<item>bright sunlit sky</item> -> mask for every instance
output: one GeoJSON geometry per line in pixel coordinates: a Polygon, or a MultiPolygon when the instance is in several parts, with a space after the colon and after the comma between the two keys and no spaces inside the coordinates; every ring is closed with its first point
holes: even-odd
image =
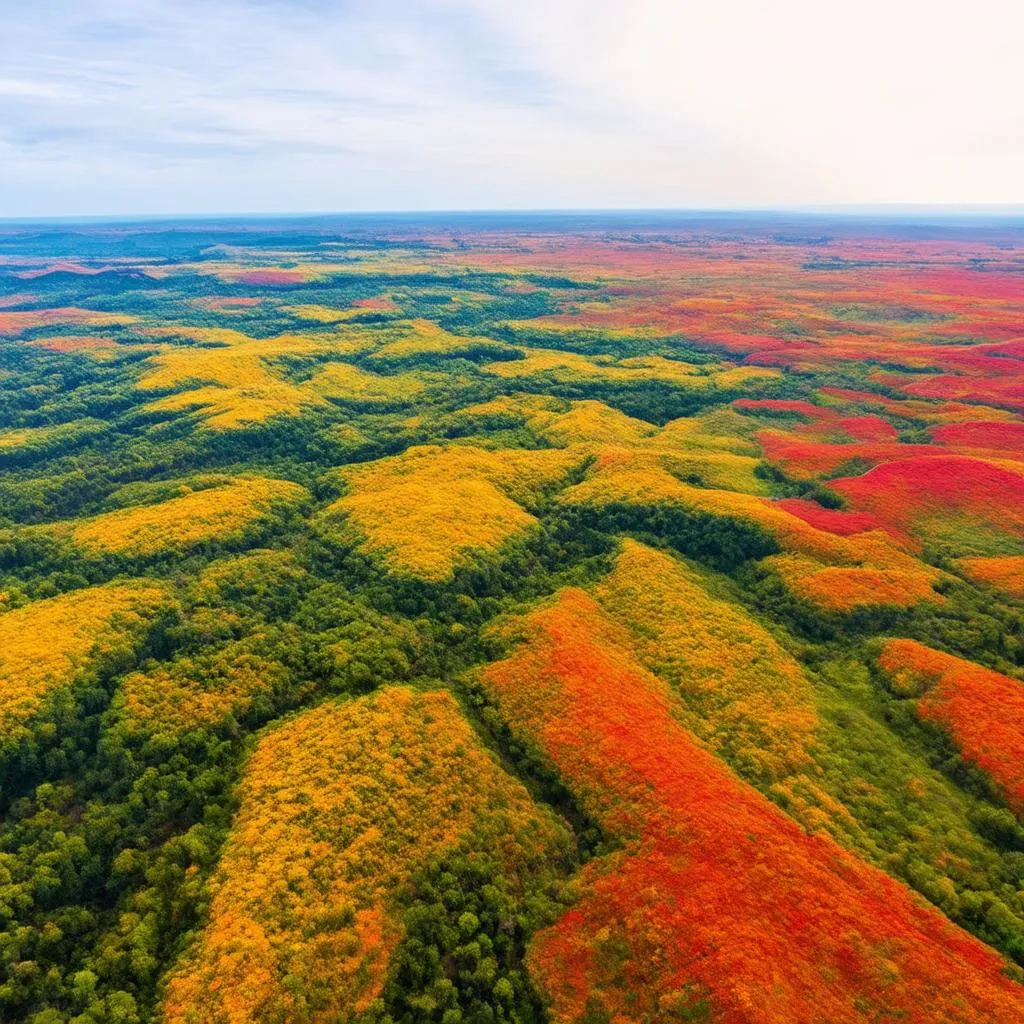
{"type": "Polygon", "coordinates": [[[900,203],[1024,203],[1024,1],[1004,0],[450,0],[0,0],[0,216],[506,208],[744,207],[900,203]]]}

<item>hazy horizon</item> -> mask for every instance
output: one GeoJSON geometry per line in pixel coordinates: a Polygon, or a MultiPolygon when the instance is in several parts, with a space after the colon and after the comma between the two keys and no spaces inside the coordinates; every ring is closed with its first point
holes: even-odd
{"type": "Polygon", "coordinates": [[[869,0],[853,9],[831,9],[807,0],[707,2],[542,0],[397,0],[389,5],[321,0],[42,0],[9,18],[0,45],[0,217],[214,215],[285,212],[540,209],[766,209],[890,204],[1013,205],[1024,203],[1024,122],[1017,97],[1024,8],[1010,0],[984,0],[937,9],[923,0],[869,0]]]}
{"type": "Polygon", "coordinates": [[[229,210],[198,212],[185,209],[166,213],[146,212],[73,214],[59,213],[31,216],[0,216],[0,224],[10,225],[63,224],[145,224],[165,222],[205,223],[259,221],[399,220],[419,218],[464,217],[489,217],[514,219],[518,217],[558,218],[589,217],[601,218],[662,217],[671,220],[750,218],[786,218],[813,220],[876,219],[881,222],[897,219],[931,222],[989,220],[996,221],[1024,219],[1024,204],[846,204],[833,206],[723,207],[508,207],[339,209],[331,210],[229,210]]]}

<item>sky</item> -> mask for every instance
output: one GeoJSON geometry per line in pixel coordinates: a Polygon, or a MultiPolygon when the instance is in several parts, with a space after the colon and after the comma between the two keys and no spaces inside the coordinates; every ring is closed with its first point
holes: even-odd
{"type": "Polygon", "coordinates": [[[1024,1],[1008,0],[475,0],[0,0],[0,217],[403,210],[794,207],[854,204],[1024,204],[1024,1]]]}

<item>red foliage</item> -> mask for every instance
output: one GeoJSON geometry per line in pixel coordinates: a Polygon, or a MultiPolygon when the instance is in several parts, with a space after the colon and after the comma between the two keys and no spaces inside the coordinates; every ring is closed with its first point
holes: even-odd
{"type": "Polygon", "coordinates": [[[1024,815],[1024,683],[964,660],[927,647],[915,641],[901,639],[888,641],[879,659],[881,666],[894,677],[897,686],[912,692],[925,690],[918,703],[918,712],[922,718],[938,722],[947,730],[965,758],[984,770],[997,784],[1014,810],[1024,815]]]}
{"type": "Polygon", "coordinates": [[[876,415],[840,417],[836,422],[845,433],[857,441],[874,442],[895,441],[898,435],[896,430],[888,420],[876,415]]]}
{"type": "Polygon", "coordinates": [[[35,346],[54,352],[66,352],[108,349],[116,346],[116,342],[111,338],[98,335],[83,335],[79,336],[67,335],[56,335],[40,338],[30,343],[35,346]]]}
{"type": "Polygon", "coordinates": [[[947,450],[934,446],[881,441],[863,443],[833,444],[803,439],[794,435],[776,431],[761,431],[756,436],[767,460],[778,465],[791,475],[804,478],[832,473],[854,459],[875,464],[906,459],[911,457],[948,456],[947,450]]]}
{"type": "Polygon", "coordinates": [[[266,269],[247,271],[236,276],[237,282],[256,286],[268,286],[301,283],[309,280],[310,274],[307,270],[276,268],[266,268],[266,269]]]}
{"type": "Polygon", "coordinates": [[[957,298],[968,296],[973,298],[992,299],[1008,302],[1019,302],[1021,297],[1021,282],[1019,274],[994,270],[982,272],[955,267],[925,270],[915,275],[914,282],[917,289],[957,298]]]}
{"type": "Polygon", "coordinates": [[[993,405],[1024,413],[1024,380],[977,380],[951,375],[932,377],[907,384],[903,387],[905,393],[921,397],[939,399],[955,399],[973,403],[993,405]]]}
{"type": "Polygon", "coordinates": [[[869,513],[828,509],[812,501],[794,498],[780,500],[776,504],[815,528],[841,536],[847,536],[876,529],[886,529],[902,538],[898,531],[894,531],[873,515],[869,513]]]}
{"type": "Polygon", "coordinates": [[[368,311],[391,312],[396,311],[400,308],[395,302],[390,295],[378,295],[378,296],[356,299],[352,303],[352,307],[363,309],[368,311]]]}
{"type": "Polygon", "coordinates": [[[897,431],[888,421],[877,415],[844,416],[832,407],[815,405],[803,400],[739,399],[732,404],[739,411],[749,413],[780,413],[801,415],[811,422],[796,423],[787,433],[776,430],[760,432],[757,437],[768,460],[780,464],[787,472],[800,476],[811,476],[832,472],[854,458],[875,462],[904,457],[908,454],[928,454],[932,450],[927,446],[919,446],[911,451],[897,442],[897,431]],[[854,443],[835,443],[838,435],[854,443]]]}
{"type": "Polygon", "coordinates": [[[712,331],[704,334],[702,339],[707,346],[721,349],[731,354],[740,355],[745,355],[760,351],[768,351],[785,346],[786,342],[778,338],[765,335],[751,334],[729,331],[712,331]]]}
{"type": "Polygon", "coordinates": [[[740,398],[733,403],[734,408],[744,411],[758,412],[756,411],[794,413],[806,416],[814,420],[831,417],[835,415],[833,410],[801,400],[755,399],[748,399],[740,398]]]}
{"type": "Polygon", "coordinates": [[[591,598],[579,591],[564,591],[553,605],[533,612],[520,624],[529,641],[506,660],[488,667],[484,677],[514,727],[541,747],[585,806],[625,849],[588,865],[581,878],[581,901],[557,923],[537,935],[527,963],[550,1000],[555,1024],[580,1021],[586,1012],[618,1021],[675,1019],[705,999],[717,1024],[843,1024],[868,1020],[1017,1022],[1024,1018],[1024,990],[1003,976],[1000,956],[953,925],[894,880],[846,853],[825,837],[808,835],[758,792],[735,777],[679,724],[668,688],[638,665],[616,628],[591,598]]]}
{"type": "Polygon", "coordinates": [[[101,325],[132,321],[133,317],[99,313],[86,309],[70,307],[24,311],[0,311],[0,336],[15,336],[31,328],[68,324],[96,324],[101,325]]]}
{"type": "Polygon", "coordinates": [[[16,293],[0,297],[0,310],[19,305],[31,304],[37,300],[37,296],[29,293],[16,293]]]}
{"type": "Polygon", "coordinates": [[[1004,452],[1015,455],[1024,455],[1024,422],[976,422],[969,423],[946,424],[932,430],[932,437],[935,442],[951,447],[982,449],[1004,452]]]}
{"type": "Polygon", "coordinates": [[[922,519],[951,520],[957,515],[965,515],[977,524],[997,532],[1024,537],[1024,477],[979,459],[947,455],[927,458],[912,458],[882,464],[860,476],[832,481],[830,486],[848,499],[854,509],[869,512],[891,527],[912,532],[922,519]]]}

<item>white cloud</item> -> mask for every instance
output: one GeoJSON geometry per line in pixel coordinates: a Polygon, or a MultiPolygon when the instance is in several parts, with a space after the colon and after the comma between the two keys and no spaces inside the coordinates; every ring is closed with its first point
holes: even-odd
{"type": "Polygon", "coordinates": [[[1024,203],[1024,119],[1020,116],[1018,58],[1024,39],[1024,7],[1016,0],[977,0],[969,5],[941,0],[862,0],[856,5],[821,4],[820,0],[587,0],[300,0],[268,2],[237,0],[41,0],[8,14],[0,49],[0,214],[499,207],[763,205],[893,202],[1024,203]]]}

